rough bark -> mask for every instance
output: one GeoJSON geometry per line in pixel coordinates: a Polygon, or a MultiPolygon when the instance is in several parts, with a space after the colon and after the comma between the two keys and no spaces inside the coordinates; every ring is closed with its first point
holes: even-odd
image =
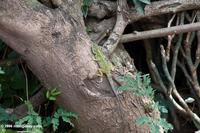
{"type": "Polygon", "coordinates": [[[103,82],[99,83],[98,84],[99,78],[89,79],[89,77],[95,76],[97,71],[97,65],[92,57],[91,48],[92,43],[86,33],[85,28],[80,9],[81,4],[81,0],[68,0],[56,9],[51,9],[39,3],[35,0],[0,0],[0,38],[21,55],[35,75],[42,81],[46,88],[50,89],[55,87],[59,89],[61,93],[57,100],[57,104],[69,110],[79,114],[79,120],[76,122],[77,132],[84,133],[99,133],[103,132],[114,133],[134,133],[132,132],[147,133],[148,128],[144,126],[137,126],[133,121],[145,113],[142,104],[141,99],[136,97],[129,93],[125,92],[118,97],[122,100],[121,107],[123,114],[118,110],[116,97],[114,96],[107,80],[104,78],[103,82]]]}

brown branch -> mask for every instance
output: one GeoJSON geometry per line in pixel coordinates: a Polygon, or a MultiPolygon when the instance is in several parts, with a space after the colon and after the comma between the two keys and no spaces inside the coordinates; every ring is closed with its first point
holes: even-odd
{"type": "MultiPolygon", "coordinates": [[[[8,45],[13,49],[19,53],[24,53],[25,49],[29,47],[31,43],[26,43],[29,42],[33,42],[40,39],[37,35],[38,35],[40,31],[41,24],[45,23],[46,19],[47,19],[47,15],[42,15],[41,12],[39,17],[39,13],[32,9],[31,2],[30,3],[26,1],[22,0],[10,0],[8,1],[0,1],[0,38],[8,45]],[[37,36],[39,38],[34,38],[35,35],[35,37],[37,36]],[[24,19],[27,18],[29,19],[24,19]]],[[[38,8],[42,9],[43,10],[45,6],[38,2],[38,8]]]]}
{"type": "Polygon", "coordinates": [[[188,32],[186,38],[184,47],[185,51],[185,55],[187,55],[185,57],[187,58],[185,58],[192,73],[193,70],[194,72],[193,68],[194,70],[194,66],[191,56],[191,47],[192,43],[194,40],[195,36],[195,32],[191,33],[192,32],[188,32]]]}
{"type": "MultiPolygon", "coordinates": [[[[185,46],[185,52],[182,51],[183,55],[184,58],[189,62],[190,66],[188,67],[192,66],[193,68],[193,63],[191,57],[191,47],[192,43],[194,40],[195,36],[195,32],[188,32],[186,38],[185,42],[183,43],[185,43],[184,48],[185,46]]],[[[195,11],[194,10],[191,18],[191,20],[188,20],[192,23],[194,23],[197,16],[197,12],[195,11]]]]}
{"type": "MultiPolygon", "coordinates": [[[[186,38],[185,43],[183,49],[184,47],[184,53],[183,50],[181,51],[186,62],[191,76],[192,81],[190,82],[195,92],[198,97],[199,99],[200,97],[200,88],[197,75],[197,66],[196,67],[195,64],[193,62],[191,55],[191,50],[192,44],[194,40],[196,34],[194,33],[196,32],[188,32],[186,38]]],[[[196,17],[196,15],[193,16],[193,22],[196,17]]],[[[198,61],[197,59],[196,62],[195,60],[196,65],[198,64],[197,60],[198,61]]],[[[197,50],[196,53],[197,55],[198,48],[197,46],[197,50]]],[[[189,79],[188,79],[189,81],[191,80],[189,79]]]]}
{"type": "Polygon", "coordinates": [[[168,95],[171,95],[173,89],[177,88],[176,87],[174,83],[173,79],[172,79],[167,67],[167,60],[165,55],[166,55],[163,45],[161,45],[160,48],[161,48],[161,52],[162,64],[163,70],[166,76],[166,77],[168,80],[170,84],[170,87],[167,88],[170,88],[166,91],[168,91],[168,95]]]}
{"type": "Polygon", "coordinates": [[[164,28],[152,30],[140,32],[128,34],[123,35],[121,40],[120,42],[124,43],[134,41],[146,39],[152,38],[156,38],[170,35],[171,34],[177,34],[189,32],[196,31],[200,30],[200,22],[195,23],[176,26],[171,27],[167,28],[164,28]]]}
{"type": "MultiPolygon", "coordinates": [[[[161,52],[162,62],[163,70],[165,74],[167,79],[168,79],[170,86],[169,85],[168,89],[169,87],[168,92],[169,97],[172,97],[172,93],[174,94],[179,101],[190,116],[192,117],[194,115],[192,115],[193,113],[185,102],[181,96],[178,92],[176,88],[175,84],[172,78],[169,73],[167,66],[166,56],[164,55],[166,55],[165,52],[164,48],[161,44],[161,52]]],[[[199,124],[200,122],[200,118],[198,118],[199,124]]]]}
{"type": "MultiPolygon", "coordinates": [[[[194,65],[197,70],[197,68],[200,62],[200,31],[198,31],[197,34],[197,39],[198,41],[196,53],[196,57],[194,65]]],[[[200,22],[200,11],[197,11],[197,21],[200,22]]]]}
{"type": "Polygon", "coordinates": [[[152,57],[152,52],[151,43],[150,42],[152,41],[148,40],[144,39],[146,40],[143,40],[145,50],[146,54],[146,60],[149,70],[149,72],[151,76],[152,81],[157,84],[158,84],[158,81],[157,81],[154,73],[151,66],[151,61],[153,60],[152,57]]]}
{"type": "Polygon", "coordinates": [[[195,68],[196,70],[199,65],[200,61],[200,31],[198,31],[197,34],[198,43],[196,53],[196,57],[194,67],[195,65],[195,68]]]}
{"type": "Polygon", "coordinates": [[[175,13],[183,11],[196,9],[200,8],[200,1],[196,0],[161,0],[163,1],[159,1],[153,2],[145,7],[145,15],[143,15],[133,12],[129,14],[129,18],[131,23],[135,22],[141,19],[150,17],[162,15],[164,14],[175,13]]]}
{"type": "Polygon", "coordinates": [[[165,86],[163,80],[162,82],[162,78],[161,78],[156,66],[151,60],[150,62],[150,66],[155,75],[156,79],[157,79],[160,86],[162,90],[162,93],[163,91],[166,96],[167,93],[167,88],[165,86]]]}
{"type": "MultiPolygon", "coordinates": [[[[200,1],[196,1],[192,0],[191,1],[185,0],[175,0],[161,1],[153,2],[149,5],[146,6],[145,11],[145,15],[142,15],[135,12],[126,12],[127,6],[126,0],[118,0],[118,4],[117,19],[115,27],[113,30],[113,31],[108,39],[104,44],[103,46],[104,48],[104,52],[106,55],[110,55],[115,49],[120,41],[120,39],[127,24],[136,22],[137,21],[141,19],[170,13],[176,13],[182,11],[195,9],[200,8],[200,1]]],[[[121,42],[127,42],[144,39],[151,38],[160,37],[160,30],[157,35],[152,36],[152,33],[147,34],[145,37],[146,38],[142,37],[143,35],[144,34],[139,34],[139,36],[131,35],[127,40],[127,36],[123,36],[121,42]]],[[[176,34],[176,32],[178,32],[177,29],[172,29],[173,31],[169,31],[163,35],[164,36],[166,36],[170,34],[176,34]],[[175,32],[174,31],[174,30],[177,31],[175,32]]],[[[197,29],[195,26],[196,31],[197,30],[199,30],[200,28],[199,24],[197,29]]],[[[189,32],[184,30],[181,32],[189,32]]],[[[194,31],[194,30],[195,29],[191,30],[194,31]]]]}
{"type": "Polygon", "coordinates": [[[175,79],[176,69],[177,61],[179,50],[181,46],[183,38],[183,34],[181,34],[180,33],[179,38],[176,44],[174,49],[172,61],[171,71],[171,75],[173,82],[175,79]]]}
{"type": "Polygon", "coordinates": [[[154,71],[158,81],[159,81],[160,84],[162,89],[163,89],[167,98],[179,112],[186,116],[186,117],[189,116],[198,123],[200,123],[200,119],[196,114],[191,111],[191,110],[185,102],[181,96],[178,92],[172,79],[169,74],[166,62],[165,52],[163,47],[161,47],[161,52],[164,70],[167,77],[170,83],[170,87],[171,86],[173,87],[173,91],[172,91],[176,98],[178,99],[182,106],[178,105],[180,104],[176,102],[170,92],[170,94],[168,93],[167,95],[166,91],[167,93],[167,88],[164,84],[160,76],[154,63],[152,62],[151,61],[151,66],[153,70],[154,71]]]}
{"type": "MultiPolygon", "coordinates": [[[[175,36],[175,34],[170,34],[172,35],[168,35],[168,43],[166,49],[166,56],[168,62],[170,59],[170,51],[172,43],[172,41],[175,36]]],[[[168,24],[168,28],[172,26],[171,25],[176,15],[175,13],[169,21],[168,24]]],[[[178,20],[178,19],[177,18],[177,20],[178,20]]]]}
{"type": "MultiPolygon", "coordinates": [[[[176,44],[174,49],[172,61],[171,70],[171,75],[173,82],[175,80],[176,68],[177,63],[178,53],[182,43],[183,38],[183,34],[181,34],[180,33],[179,38],[176,44]]],[[[183,25],[184,23],[185,14],[183,13],[182,12],[179,16],[180,21],[180,25],[183,25]]]]}
{"type": "Polygon", "coordinates": [[[102,1],[100,0],[96,2],[95,1],[91,3],[88,14],[88,16],[94,17],[100,20],[101,18],[101,20],[107,16],[109,17],[114,15],[113,14],[116,12],[117,8],[117,6],[116,2],[112,1],[102,1]]]}
{"type": "Polygon", "coordinates": [[[187,114],[184,108],[183,108],[176,102],[172,96],[173,95],[168,95],[167,93],[167,89],[163,82],[157,69],[155,64],[151,61],[151,65],[150,63],[152,69],[154,72],[157,79],[159,83],[161,88],[165,95],[177,110],[181,113],[185,115],[187,115],[187,114]]]}
{"type": "Polygon", "coordinates": [[[107,55],[111,55],[117,46],[120,41],[122,35],[128,23],[128,21],[126,17],[127,10],[126,12],[126,10],[128,6],[127,5],[126,0],[118,0],[117,3],[117,18],[115,26],[111,34],[105,43],[103,44],[104,52],[107,55]]]}

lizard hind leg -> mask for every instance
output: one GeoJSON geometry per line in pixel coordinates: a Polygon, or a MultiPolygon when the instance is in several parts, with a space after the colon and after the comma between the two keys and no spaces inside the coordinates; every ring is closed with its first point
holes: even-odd
{"type": "Polygon", "coordinates": [[[97,77],[98,75],[100,78],[99,82],[101,83],[103,80],[103,73],[101,69],[98,69],[97,77]]]}

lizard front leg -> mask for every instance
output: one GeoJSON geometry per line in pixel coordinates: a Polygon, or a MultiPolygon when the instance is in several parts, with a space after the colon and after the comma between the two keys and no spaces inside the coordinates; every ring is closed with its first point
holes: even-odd
{"type": "Polygon", "coordinates": [[[100,84],[103,80],[103,74],[102,69],[99,68],[98,71],[97,76],[100,77],[100,82],[99,80],[100,84]]]}

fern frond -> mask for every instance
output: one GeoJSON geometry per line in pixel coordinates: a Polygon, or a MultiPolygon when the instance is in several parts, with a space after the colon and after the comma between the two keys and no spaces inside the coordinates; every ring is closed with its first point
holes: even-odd
{"type": "Polygon", "coordinates": [[[82,7],[81,7],[83,15],[85,18],[87,17],[89,8],[92,2],[92,0],[83,0],[82,7]]]}

